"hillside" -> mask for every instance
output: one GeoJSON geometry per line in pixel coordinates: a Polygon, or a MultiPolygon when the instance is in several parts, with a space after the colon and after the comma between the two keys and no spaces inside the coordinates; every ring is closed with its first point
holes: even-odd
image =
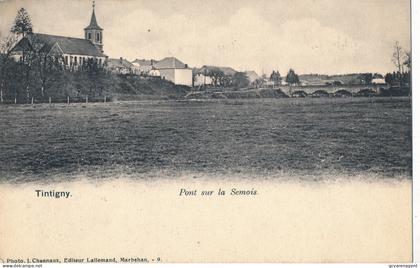
{"type": "Polygon", "coordinates": [[[103,100],[105,96],[109,100],[120,100],[163,99],[177,99],[186,95],[189,90],[188,87],[175,85],[171,82],[151,77],[144,77],[133,75],[120,75],[101,72],[96,73],[82,72],[73,72],[63,71],[50,76],[46,80],[44,88],[44,94],[42,94],[41,83],[37,77],[31,77],[29,91],[25,90],[25,84],[24,79],[20,79],[9,82],[3,93],[4,102],[9,103],[14,102],[15,96],[18,103],[28,103],[33,96],[35,102],[47,102],[51,96],[52,102],[60,102],[67,101],[68,96],[72,102],[79,101],[84,101],[87,95],[90,101],[96,101],[103,100]]]}

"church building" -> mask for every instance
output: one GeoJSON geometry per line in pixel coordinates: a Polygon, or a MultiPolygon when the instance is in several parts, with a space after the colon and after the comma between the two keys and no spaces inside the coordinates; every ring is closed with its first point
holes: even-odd
{"type": "Polygon", "coordinates": [[[103,46],[103,30],[97,23],[95,12],[95,3],[93,3],[93,8],[90,23],[84,30],[84,38],[78,38],[36,33],[28,34],[20,40],[12,50],[11,57],[16,61],[22,61],[24,56],[24,52],[36,49],[38,51],[46,53],[50,56],[55,57],[60,57],[67,68],[77,68],[89,60],[92,60],[102,67],[106,62],[107,57],[104,53],[103,46]]]}

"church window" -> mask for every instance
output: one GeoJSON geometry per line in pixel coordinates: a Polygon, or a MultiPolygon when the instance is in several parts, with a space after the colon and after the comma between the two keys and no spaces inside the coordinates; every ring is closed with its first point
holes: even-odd
{"type": "Polygon", "coordinates": [[[91,33],[88,33],[88,39],[91,40],[91,33]]]}
{"type": "Polygon", "coordinates": [[[96,41],[99,42],[100,41],[99,37],[99,33],[96,33],[96,41]]]}

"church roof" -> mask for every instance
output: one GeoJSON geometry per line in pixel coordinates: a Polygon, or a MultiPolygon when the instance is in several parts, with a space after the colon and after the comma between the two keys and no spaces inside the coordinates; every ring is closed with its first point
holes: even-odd
{"type": "Polygon", "coordinates": [[[64,54],[73,54],[90,56],[95,57],[106,57],[91,41],[85,39],[69,37],[50,35],[46,34],[34,33],[28,35],[19,41],[17,45],[13,49],[13,51],[21,51],[27,48],[28,44],[33,48],[37,44],[41,46],[40,50],[48,52],[57,44],[64,54]]]}
{"type": "Polygon", "coordinates": [[[174,57],[167,57],[153,64],[154,67],[158,69],[184,69],[188,68],[188,66],[179,60],[174,57]]]}
{"type": "Polygon", "coordinates": [[[94,9],[91,16],[91,20],[89,26],[86,27],[85,30],[103,30],[98,24],[96,18],[95,11],[94,9]]]}

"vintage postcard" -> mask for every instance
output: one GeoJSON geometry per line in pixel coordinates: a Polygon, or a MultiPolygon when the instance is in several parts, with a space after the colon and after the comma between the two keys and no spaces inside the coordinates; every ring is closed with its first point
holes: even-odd
{"type": "Polygon", "coordinates": [[[309,263],[338,262],[349,263],[408,263],[413,261],[412,166],[411,5],[410,0],[232,0],[155,0],[0,0],[0,262],[9,264],[32,263],[176,263],[180,262],[309,263]]]}

